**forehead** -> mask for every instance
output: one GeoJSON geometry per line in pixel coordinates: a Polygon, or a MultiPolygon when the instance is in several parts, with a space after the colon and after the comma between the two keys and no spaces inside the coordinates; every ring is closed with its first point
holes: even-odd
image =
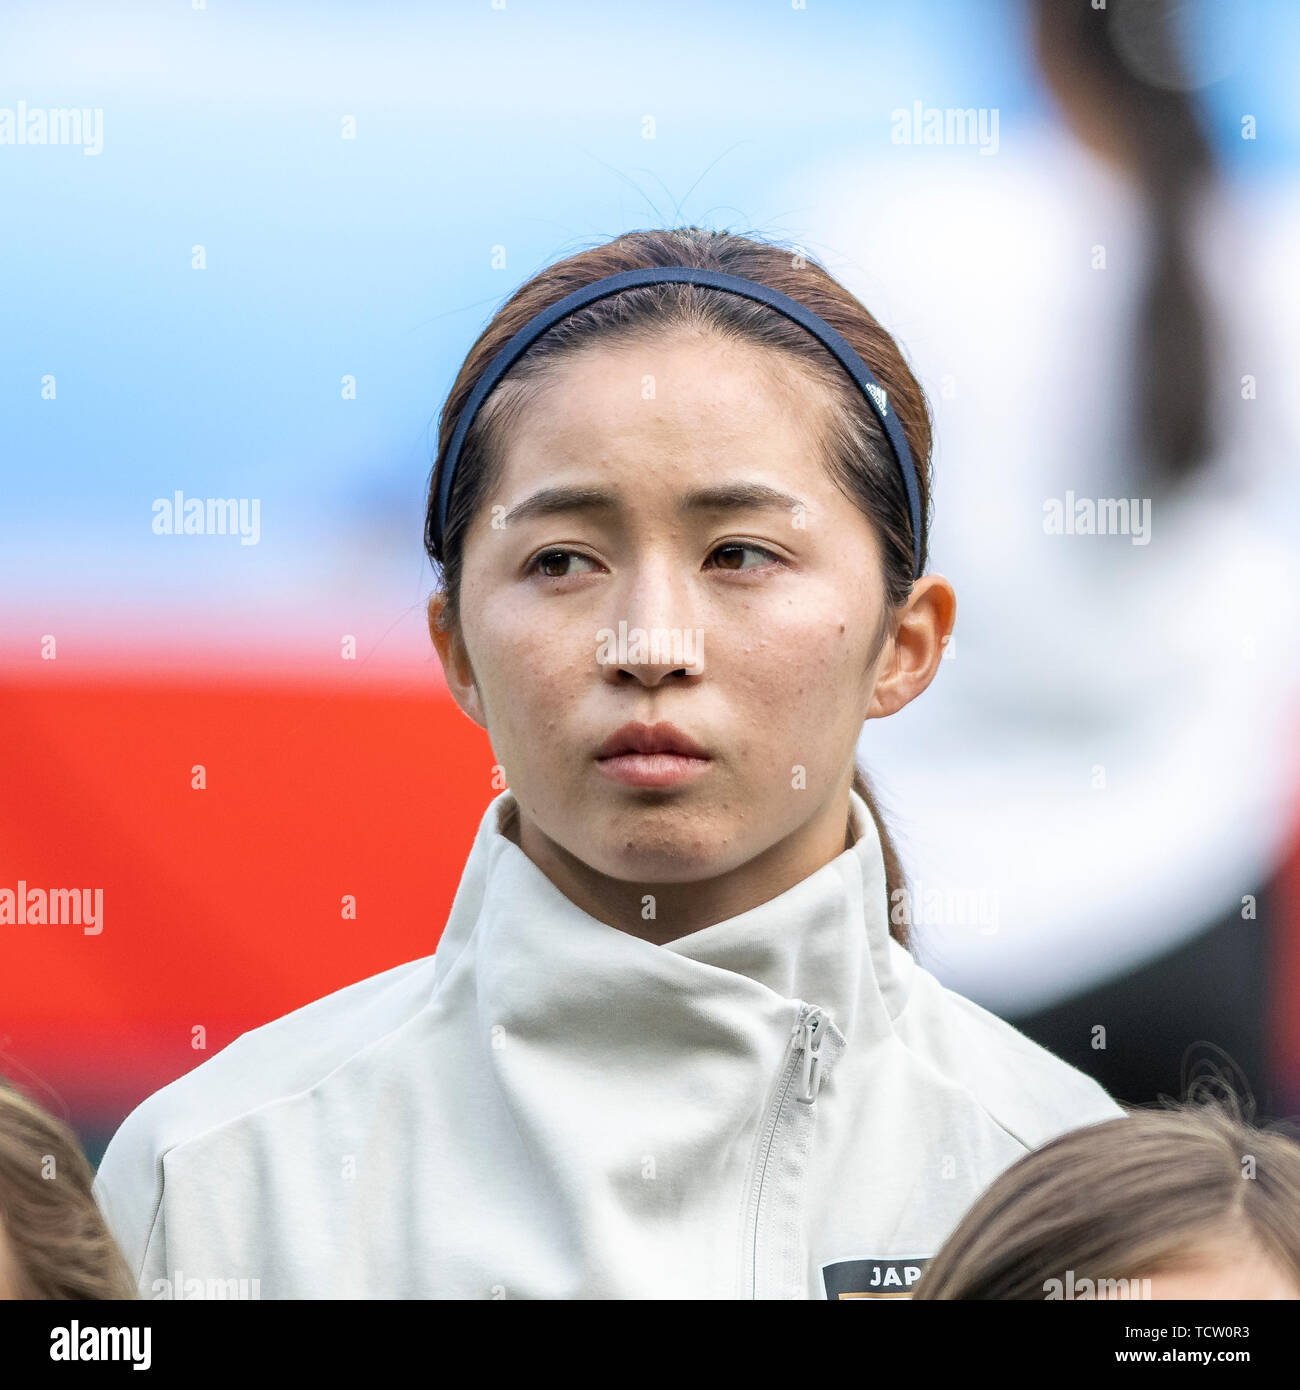
{"type": "Polygon", "coordinates": [[[830,394],[787,354],[753,344],[722,339],[712,333],[663,333],[631,342],[604,343],[561,358],[530,386],[505,439],[505,461],[555,463],[560,457],[584,462],[615,461],[626,454],[634,462],[681,460],[716,461],[742,449],[749,460],[786,458],[804,468],[827,420],[830,394]]]}

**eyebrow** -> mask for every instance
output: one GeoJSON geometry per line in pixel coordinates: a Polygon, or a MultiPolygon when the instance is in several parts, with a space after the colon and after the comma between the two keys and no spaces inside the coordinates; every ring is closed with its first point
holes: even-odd
{"type": "MultiPolygon", "coordinates": [[[[784,510],[806,509],[806,504],[798,498],[765,484],[755,483],[736,483],[697,489],[679,498],[677,510],[681,515],[778,507],[784,510]]],[[[570,512],[617,511],[622,505],[617,494],[602,488],[574,486],[556,486],[541,489],[511,509],[504,519],[506,523],[570,512]]]]}

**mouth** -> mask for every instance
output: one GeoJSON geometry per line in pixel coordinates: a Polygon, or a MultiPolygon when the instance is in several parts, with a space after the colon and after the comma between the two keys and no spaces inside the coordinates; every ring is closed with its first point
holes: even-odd
{"type": "Polygon", "coordinates": [[[628,723],[610,735],[596,752],[596,764],[602,774],[621,784],[638,787],[664,787],[676,785],[701,775],[712,765],[712,758],[695,740],[671,724],[661,723],[650,726],[640,723],[628,723]]]}

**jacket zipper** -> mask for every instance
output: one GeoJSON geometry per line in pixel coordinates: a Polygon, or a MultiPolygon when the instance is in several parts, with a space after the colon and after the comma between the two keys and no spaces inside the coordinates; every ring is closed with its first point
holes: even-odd
{"type": "Polygon", "coordinates": [[[798,1102],[809,1104],[815,1103],[820,1088],[821,1058],[821,1046],[830,1017],[821,1009],[814,1006],[804,1018],[801,1031],[795,1042],[796,1050],[802,1053],[803,1063],[800,1093],[795,1097],[798,1102]]]}
{"type": "Polygon", "coordinates": [[[751,1296],[757,1297],[758,1275],[757,1267],[759,1222],[762,1212],[763,1191],[777,1131],[790,1092],[798,1074],[798,1087],[795,1097],[796,1103],[814,1105],[820,1088],[821,1076],[821,1047],[830,1018],[822,1008],[812,1005],[803,1007],[792,1032],[787,1058],[780,1075],[775,1098],[765,1117],[762,1145],[756,1168],[756,1181],[747,1235],[751,1288],[751,1296]]]}

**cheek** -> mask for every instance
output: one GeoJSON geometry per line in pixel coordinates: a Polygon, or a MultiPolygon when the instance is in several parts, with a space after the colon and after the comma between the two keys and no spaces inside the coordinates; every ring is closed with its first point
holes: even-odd
{"type": "Polygon", "coordinates": [[[503,602],[485,606],[476,616],[473,661],[489,716],[490,734],[527,743],[530,759],[544,752],[535,740],[560,731],[565,711],[571,707],[585,677],[588,681],[596,649],[595,634],[585,646],[582,633],[524,611],[521,605],[503,602]]]}
{"type": "MultiPolygon", "coordinates": [[[[868,654],[859,629],[843,618],[810,616],[791,607],[782,612],[780,622],[765,621],[756,635],[731,640],[725,647],[715,644],[714,676],[728,686],[729,694],[751,707],[777,711],[782,725],[794,720],[804,723],[809,714],[826,710],[841,711],[850,696],[853,702],[862,694],[868,654]]],[[[706,634],[705,651],[710,651],[706,634]]]]}

